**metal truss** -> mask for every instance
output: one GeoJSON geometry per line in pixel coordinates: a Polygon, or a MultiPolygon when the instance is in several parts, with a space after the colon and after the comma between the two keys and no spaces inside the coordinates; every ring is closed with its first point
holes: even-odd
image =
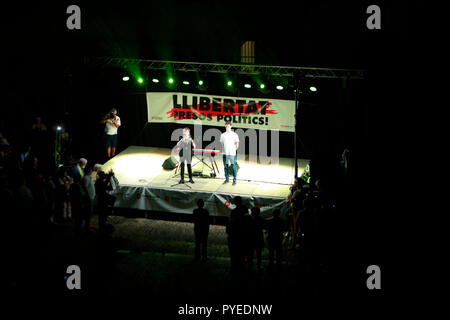
{"type": "Polygon", "coordinates": [[[170,70],[173,72],[201,72],[239,74],[275,76],[314,78],[327,78],[364,79],[364,70],[352,69],[323,68],[309,67],[278,66],[258,65],[234,64],[215,63],[193,62],[169,61],[124,58],[104,57],[85,58],[85,63],[101,67],[113,66],[126,68],[129,66],[138,66],[143,70],[170,70]]]}

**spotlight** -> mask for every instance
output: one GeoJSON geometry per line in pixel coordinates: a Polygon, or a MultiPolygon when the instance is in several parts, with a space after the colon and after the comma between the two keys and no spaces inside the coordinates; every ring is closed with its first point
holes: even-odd
{"type": "Polygon", "coordinates": [[[183,81],[182,83],[185,85],[189,85],[190,84],[189,81],[183,81]]]}
{"type": "Polygon", "coordinates": [[[263,82],[261,85],[260,83],[260,88],[263,89],[265,88],[265,84],[263,82]]]}
{"type": "Polygon", "coordinates": [[[159,83],[159,80],[155,78],[151,80],[153,81],[151,82],[158,83],[159,83]]]}
{"type": "Polygon", "coordinates": [[[245,85],[244,83],[244,87],[247,88],[251,88],[251,84],[246,83],[245,85]]]}
{"type": "Polygon", "coordinates": [[[285,89],[282,87],[284,86],[279,85],[276,87],[276,89],[281,90],[285,89]]]}
{"type": "Polygon", "coordinates": [[[129,79],[129,76],[125,76],[121,79],[124,81],[129,81],[130,77],[129,79]]]}
{"type": "Polygon", "coordinates": [[[316,92],[317,90],[318,89],[314,86],[310,86],[309,90],[313,92],[316,92]]]}
{"type": "Polygon", "coordinates": [[[232,86],[233,82],[232,81],[228,81],[227,84],[227,86],[230,86],[228,87],[232,86]]]}
{"type": "Polygon", "coordinates": [[[143,77],[142,79],[141,77],[137,79],[138,83],[142,84],[144,82],[143,77]]]}
{"type": "Polygon", "coordinates": [[[56,132],[57,133],[63,133],[64,131],[64,124],[57,124],[53,126],[53,128],[56,132]]]}
{"type": "Polygon", "coordinates": [[[203,80],[199,80],[198,83],[197,87],[196,85],[197,90],[204,91],[206,91],[207,90],[206,85],[203,80]]]}
{"type": "Polygon", "coordinates": [[[169,84],[173,84],[174,83],[174,79],[173,78],[169,78],[168,80],[169,84]]]}

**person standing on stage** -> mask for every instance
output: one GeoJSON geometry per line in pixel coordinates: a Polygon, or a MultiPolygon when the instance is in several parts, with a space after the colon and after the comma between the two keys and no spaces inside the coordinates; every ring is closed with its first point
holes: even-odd
{"type": "Polygon", "coordinates": [[[184,183],[184,171],[185,169],[184,167],[185,161],[187,166],[189,178],[189,183],[194,183],[192,176],[192,170],[191,166],[192,158],[192,149],[196,147],[194,140],[190,137],[190,129],[186,127],[187,128],[183,128],[183,136],[181,140],[177,143],[177,147],[179,150],[180,161],[181,171],[181,178],[179,183],[184,183]]]}
{"type": "Polygon", "coordinates": [[[121,125],[121,120],[119,116],[117,116],[117,111],[114,107],[105,118],[105,119],[100,122],[105,124],[106,144],[107,153],[108,159],[115,156],[116,149],[117,145],[118,129],[121,125]]]}
{"type": "Polygon", "coordinates": [[[239,136],[233,131],[231,129],[232,126],[230,120],[225,123],[226,132],[222,133],[220,138],[220,142],[222,145],[222,151],[224,166],[225,175],[226,179],[224,183],[225,184],[229,182],[228,162],[230,162],[232,166],[233,172],[233,185],[235,185],[237,176],[236,159],[237,150],[239,146],[239,136]]]}

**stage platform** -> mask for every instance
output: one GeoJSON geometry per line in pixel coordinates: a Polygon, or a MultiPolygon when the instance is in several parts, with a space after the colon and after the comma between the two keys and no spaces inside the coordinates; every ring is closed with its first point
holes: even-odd
{"type": "MultiPolygon", "coordinates": [[[[118,208],[127,208],[191,214],[196,205],[196,200],[202,198],[205,202],[205,206],[212,216],[229,216],[231,210],[235,207],[232,199],[238,195],[242,197],[244,204],[248,207],[259,206],[264,217],[271,214],[274,208],[282,208],[285,204],[285,199],[294,180],[294,160],[290,158],[280,158],[278,165],[268,164],[261,164],[242,159],[237,161],[240,167],[236,185],[232,185],[230,176],[230,183],[224,185],[224,174],[222,157],[220,155],[216,157],[219,173],[215,178],[194,176],[194,184],[177,184],[180,179],[179,175],[175,174],[175,170],[164,170],[162,165],[167,158],[171,156],[171,149],[137,146],[130,146],[103,165],[103,169],[106,173],[112,168],[121,185],[115,191],[116,200],[114,206],[118,208]]],[[[192,163],[194,172],[201,173],[205,176],[209,176],[212,170],[194,157],[192,163]]],[[[309,160],[298,159],[298,174],[301,175],[309,160]]],[[[185,181],[189,180],[185,171],[185,181]]]]}

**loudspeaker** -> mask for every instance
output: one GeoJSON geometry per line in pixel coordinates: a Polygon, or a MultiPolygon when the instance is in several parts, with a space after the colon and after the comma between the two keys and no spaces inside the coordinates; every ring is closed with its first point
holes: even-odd
{"type": "Polygon", "coordinates": [[[173,157],[169,157],[164,161],[163,165],[162,165],[165,170],[171,170],[175,169],[178,163],[176,159],[173,157]]]}

